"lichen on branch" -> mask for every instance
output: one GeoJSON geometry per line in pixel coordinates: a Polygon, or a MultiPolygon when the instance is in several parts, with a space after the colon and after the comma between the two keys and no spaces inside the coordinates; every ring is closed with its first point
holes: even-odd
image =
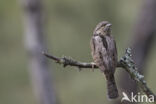
{"type": "MultiPolygon", "coordinates": [[[[126,70],[129,74],[133,80],[135,80],[138,85],[139,89],[140,87],[141,89],[148,97],[152,95],[153,97],[154,95],[154,100],[156,100],[156,96],[147,85],[146,81],[144,80],[144,76],[140,74],[137,70],[137,68],[134,61],[133,61],[132,57],[131,48],[127,48],[125,54],[118,62],[117,67],[119,67],[126,70]]],[[[64,67],[69,66],[77,67],[80,71],[83,68],[89,68],[96,69],[99,67],[93,62],[89,62],[91,63],[77,61],[70,57],[71,58],[66,57],[66,56],[59,58],[55,56],[47,54],[48,53],[43,52],[44,55],[48,58],[53,60],[57,63],[62,64],[64,67]]]]}
{"type": "Polygon", "coordinates": [[[151,96],[149,95],[153,95],[155,100],[156,98],[156,96],[150,89],[147,85],[146,81],[144,80],[144,76],[140,74],[137,70],[137,68],[133,60],[132,61],[132,57],[131,48],[127,48],[124,56],[120,59],[119,63],[122,65],[123,69],[124,69],[128,72],[132,79],[136,81],[138,85],[145,94],[149,97],[151,96]]]}

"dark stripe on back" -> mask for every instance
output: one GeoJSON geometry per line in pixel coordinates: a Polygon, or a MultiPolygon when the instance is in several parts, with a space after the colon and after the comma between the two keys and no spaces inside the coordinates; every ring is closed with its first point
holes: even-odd
{"type": "Polygon", "coordinates": [[[108,49],[108,45],[105,37],[100,35],[100,36],[102,39],[103,45],[106,49],[107,50],[108,49]]]}

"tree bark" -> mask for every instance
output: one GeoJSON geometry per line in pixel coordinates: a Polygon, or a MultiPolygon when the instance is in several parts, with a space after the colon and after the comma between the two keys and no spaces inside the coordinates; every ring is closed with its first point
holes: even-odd
{"type": "Polygon", "coordinates": [[[37,104],[55,104],[55,100],[54,89],[53,91],[51,76],[48,69],[49,69],[48,66],[47,59],[42,54],[42,50],[43,52],[46,48],[44,37],[43,21],[42,16],[43,18],[42,11],[42,4],[41,0],[22,0],[22,6],[24,10],[24,17],[25,29],[24,27],[25,33],[25,44],[28,55],[29,56],[28,59],[30,71],[32,82],[34,89],[35,94],[37,99],[37,104]]]}

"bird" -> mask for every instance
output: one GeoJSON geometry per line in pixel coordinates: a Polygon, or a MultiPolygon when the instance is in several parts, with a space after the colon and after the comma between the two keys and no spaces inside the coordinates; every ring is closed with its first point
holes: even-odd
{"type": "Polygon", "coordinates": [[[94,61],[97,66],[98,66],[102,73],[104,73],[106,79],[107,87],[107,94],[109,99],[115,99],[119,96],[114,76],[115,71],[117,64],[117,54],[116,43],[112,35],[111,36],[112,32],[111,28],[112,24],[107,21],[101,21],[96,27],[93,32],[93,37],[92,35],[90,43],[91,49],[91,53],[94,61]]]}

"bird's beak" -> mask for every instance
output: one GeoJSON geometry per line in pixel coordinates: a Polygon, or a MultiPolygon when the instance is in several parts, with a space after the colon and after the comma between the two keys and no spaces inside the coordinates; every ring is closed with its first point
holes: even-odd
{"type": "Polygon", "coordinates": [[[111,28],[112,24],[106,24],[105,29],[104,31],[108,31],[107,32],[111,30],[111,28]]]}
{"type": "Polygon", "coordinates": [[[106,27],[111,27],[113,25],[111,24],[107,24],[106,27]]]}

